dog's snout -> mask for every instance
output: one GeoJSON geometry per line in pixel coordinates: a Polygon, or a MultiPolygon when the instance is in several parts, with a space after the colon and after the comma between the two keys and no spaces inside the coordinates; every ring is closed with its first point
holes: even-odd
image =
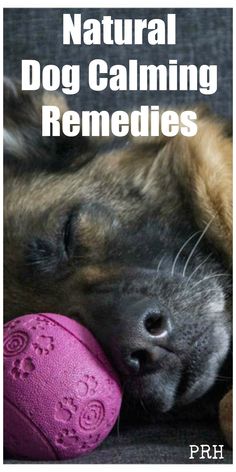
{"type": "Polygon", "coordinates": [[[153,371],[157,369],[160,361],[167,352],[169,339],[172,326],[170,316],[166,310],[161,309],[155,305],[150,306],[150,301],[141,301],[128,306],[130,316],[129,320],[125,319],[122,324],[123,326],[120,343],[120,350],[116,354],[116,359],[122,370],[131,374],[144,374],[153,371]]]}

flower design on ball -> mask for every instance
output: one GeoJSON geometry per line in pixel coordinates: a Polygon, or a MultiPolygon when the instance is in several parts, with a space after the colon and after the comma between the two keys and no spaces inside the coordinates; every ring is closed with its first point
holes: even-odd
{"type": "Polygon", "coordinates": [[[19,331],[12,333],[5,338],[4,341],[4,346],[3,353],[4,351],[4,356],[9,357],[17,355],[25,350],[28,345],[29,341],[29,337],[27,333],[22,331],[19,331]]]}
{"type": "Polygon", "coordinates": [[[84,406],[79,416],[79,425],[80,429],[87,431],[89,431],[96,430],[101,424],[105,417],[105,408],[103,403],[99,400],[91,400],[84,406]]]}

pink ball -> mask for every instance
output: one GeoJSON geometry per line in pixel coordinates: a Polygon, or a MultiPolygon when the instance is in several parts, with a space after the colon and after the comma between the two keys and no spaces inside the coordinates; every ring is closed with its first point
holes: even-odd
{"type": "Polygon", "coordinates": [[[94,337],[87,329],[75,321],[64,316],[48,313],[21,316],[7,323],[4,327],[4,432],[5,446],[8,452],[15,456],[39,460],[53,460],[70,458],[90,452],[100,444],[111,430],[115,423],[120,409],[122,396],[121,389],[117,376],[94,337]]]}

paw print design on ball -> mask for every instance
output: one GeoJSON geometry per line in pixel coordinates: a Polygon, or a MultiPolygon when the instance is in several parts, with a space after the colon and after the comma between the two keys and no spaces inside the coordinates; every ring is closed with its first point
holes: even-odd
{"type": "Polygon", "coordinates": [[[28,358],[21,359],[17,359],[13,362],[13,366],[11,370],[11,374],[14,379],[20,379],[18,378],[24,379],[28,377],[35,369],[35,365],[30,357],[26,357],[28,358]]]}
{"type": "Polygon", "coordinates": [[[94,444],[97,444],[100,439],[101,435],[100,434],[96,434],[96,433],[94,434],[89,434],[88,439],[89,444],[90,446],[94,444]]]}
{"type": "Polygon", "coordinates": [[[18,319],[14,319],[16,320],[11,321],[4,325],[4,331],[11,330],[11,331],[17,327],[18,327],[21,322],[22,321],[18,319]]]}
{"type": "Polygon", "coordinates": [[[54,327],[55,325],[55,324],[52,320],[45,318],[47,317],[40,316],[36,316],[30,319],[25,322],[25,326],[34,331],[37,330],[44,330],[48,328],[49,327],[54,327]]]}
{"type": "Polygon", "coordinates": [[[73,398],[64,397],[61,401],[58,402],[55,408],[55,412],[54,417],[57,421],[68,422],[69,422],[73,415],[77,410],[77,406],[74,403],[74,402],[73,398]]]}
{"type": "Polygon", "coordinates": [[[64,429],[56,435],[55,440],[56,444],[66,449],[67,448],[72,447],[76,446],[74,445],[81,442],[81,441],[75,429],[67,430],[69,429],[64,429]]]}
{"type": "Polygon", "coordinates": [[[116,415],[116,411],[115,408],[112,408],[109,413],[107,419],[106,424],[107,428],[113,427],[112,426],[114,423],[116,415]]]}
{"type": "Polygon", "coordinates": [[[98,384],[94,376],[84,375],[77,383],[77,385],[76,392],[79,397],[85,397],[89,395],[93,396],[96,392],[98,384]]]}
{"type": "Polygon", "coordinates": [[[52,336],[48,336],[42,335],[36,338],[37,343],[33,343],[33,346],[35,350],[36,354],[41,355],[47,355],[51,352],[50,351],[54,350],[54,340],[52,336]]]}
{"type": "Polygon", "coordinates": [[[113,398],[113,397],[115,390],[115,383],[112,379],[108,378],[107,378],[105,382],[107,392],[109,396],[107,397],[109,398],[113,398]]]}

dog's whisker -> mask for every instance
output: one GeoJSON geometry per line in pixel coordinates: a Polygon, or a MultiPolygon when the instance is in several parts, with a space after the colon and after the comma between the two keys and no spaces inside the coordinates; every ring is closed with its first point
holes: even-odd
{"type": "Polygon", "coordinates": [[[232,381],[232,379],[226,379],[216,378],[215,381],[218,382],[229,383],[227,382],[232,381]]]}
{"type": "Polygon", "coordinates": [[[120,412],[117,418],[116,424],[116,428],[117,438],[121,437],[120,436],[120,412]]]}
{"type": "Polygon", "coordinates": [[[183,271],[183,277],[185,277],[186,271],[189,263],[196,249],[200,243],[210,226],[214,219],[216,215],[214,215],[205,227],[196,243],[190,253],[185,264],[183,271]]]}
{"type": "Polygon", "coordinates": [[[144,411],[149,415],[151,414],[147,407],[146,406],[142,398],[140,397],[139,396],[139,401],[144,411]]]}
{"type": "Polygon", "coordinates": [[[159,262],[156,270],[156,273],[158,273],[160,269],[162,263],[165,257],[165,255],[163,256],[162,257],[159,262]]]}
{"type": "MultiPolygon", "coordinates": [[[[117,418],[116,424],[116,428],[117,438],[121,437],[120,436],[120,422],[121,414],[119,411],[119,414],[117,418]]],[[[126,387],[127,381],[123,381],[122,384],[122,388],[123,394],[125,393],[125,389],[126,387]]]]}
{"type": "Polygon", "coordinates": [[[206,277],[205,277],[195,284],[193,285],[192,290],[197,286],[203,282],[212,278],[219,277],[231,277],[231,275],[229,274],[213,274],[213,275],[206,277]]]}
{"type": "Polygon", "coordinates": [[[223,381],[232,380],[232,376],[224,376],[218,375],[216,378],[216,380],[222,380],[223,381]]]}
{"type": "Polygon", "coordinates": [[[186,282],[186,284],[187,286],[189,282],[192,278],[194,274],[198,271],[201,266],[205,264],[212,254],[211,252],[204,260],[205,261],[203,261],[196,267],[188,278],[186,282]]]}
{"type": "Polygon", "coordinates": [[[187,245],[196,235],[200,233],[200,230],[199,230],[189,237],[181,247],[176,256],[173,263],[171,270],[171,276],[175,275],[174,274],[176,264],[180,255],[183,250],[187,245]]]}

